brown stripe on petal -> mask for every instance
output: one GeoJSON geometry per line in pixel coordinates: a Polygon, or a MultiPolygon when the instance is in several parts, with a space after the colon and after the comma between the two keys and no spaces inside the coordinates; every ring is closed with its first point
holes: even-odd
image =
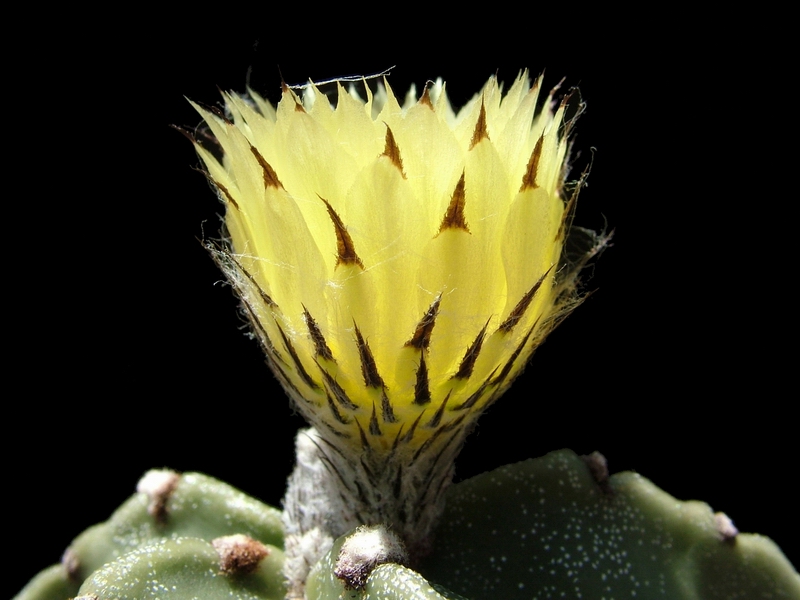
{"type": "Polygon", "coordinates": [[[399,147],[398,147],[392,132],[388,125],[386,127],[385,146],[384,153],[380,156],[385,156],[389,158],[393,165],[397,168],[404,179],[406,179],[406,175],[404,172],[402,159],[399,147]]]}
{"type": "Polygon", "coordinates": [[[335,420],[342,424],[349,424],[350,420],[343,416],[340,412],[333,399],[330,394],[326,392],[326,396],[329,408],[335,420]]]}
{"type": "Polygon", "coordinates": [[[416,381],[414,395],[414,404],[419,405],[424,405],[430,403],[431,397],[429,386],[429,380],[427,366],[425,360],[425,354],[424,351],[420,353],[420,363],[417,371],[416,372],[416,381]]]}
{"type": "Polygon", "coordinates": [[[335,398],[342,407],[355,411],[359,409],[358,405],[357,405],[350,400],[345,391],[332,376],[328,373],[317,363],[318,366],[325,380],[325,384],[329,387],[335,398]]]}
{"type": "Polygon", "coordinates": [[[560,104],[560,108],[564,108],[565,112],[565,120],[562,126],[563,128],[561,135],[564,138],[569,138],[578,118],[583,114],[586,106],[582,99],[579,88],[571,88],[568,92],[562,99],[560,104]],[[576,103],[572,103],[575,96],[577,99],[576,103]]]}
{"type": "Polygon", "coordinates": [[[381,413],[382,419],[384,423],[396,423],[397,419],[395,415],[390,401],[388,397],[384,388],[382,389],[381,408],[381,413]]]}
{"type": "Polygon", "coordinates": [[[522,298],[517,304],[509,316],[497,329],[503,333],[510,333],[524,314],[529,305],[548,274],[549,274],[553,267],[551,266],[522,298]]]}
{"type": "MultiPolygon", "coordinates": [[[[351,482],[344,478],[340,470],[336,466],[334,462],[325,452],[320,445],[316,443],[313,439],[309,437],[310,441],[316,446],[319,452],[318,456],[326,469],[332,474],[336,475],[343,485],[344,489],[350,489],[351,482]]],[[[335,433],[339,431],[329,424],[325,422],[329,429],[335,433]]]]}
{"type": "Polygon", "coordinates": [[[275,188],[285,189],[284,187],[278,178],[276,172],[255,147],[251,145],[250,148],[257,161],[262,169],[265,189],[272,187],[275,188]]]}
{"type": "Polygon", "coordinates": [[[232,255],[228,255],[232,262],[251,283],[256,287],[263,302],[271,308],[278,308],[277,303],[262,289],[260,285],[244,266],[232,255]]]}
{"type": "Polygon", "coordinates": [[[362,375],[364,380],[364,384],[368,387],[379,388],[385,387],[384,381],[378,372],[376,363],[368,344],[364,339],[355,321],[354,323],[356,338],[361,364],[362,375]]]}
{"type": "Polygon", "coordinates": [[[431,110],[435,110],[430,96],[429,89],[429,83],[431,82],[426,82],[426,84],[423,93],[418,102],[421,104],[428,106],[431,110]]]}
{"type": "Polygon", "coordinates": [[[192,169],[202,174],[210,184],[214,186],[218,190],[238,211],[240,208],[237,203],[227,188],[215,180],[213,178],[209,172],[205,169],[192,167],[192,169]]]}
{"type": "Polygon", "coordinates": [[[277,350],[267,332],[258,318],[255,312],[248,302],[243,300],[243,305],[253,326],[257,333],[259,341],[262,343],[267,354],[275,360],[284,364],[288,364],[286,362],[277,350]]]}
{"type": "Polygon", "coordinates": [[[218,106],[206,104],[202,102],[196,101],[194,102],[203,109],[213,114],[224,122],[228,125],[233,125],[233,123],[218,106]]]}
{"type": "MultiPolygon", "coordinates": [[[[437,498],[445,482],[449,483],[452,479],[452,473],[437,467],[445,453],[449,451],[450,456],[446,463],[451,465],[455,457],[454,452],[457,448],[452,448],[452,443],[464,438],[457,432],[453,432],[440,446],[434,457],[428,457],[427,461],[431,466],[426,475],[420,488],[426,490],[425,495],[429,498],[437,498]],[[431,488],[431,483],[438,478],[439,482],[435,489],[431,488]]],[[[426,506],[429,502],[425,500],[422,502],[417,503],[417,511],[422,506],[426,506]]],[[[466,414],[459,418],[464,419],[463,418],[466,414]]]]}
{"type": "Polygon", "coordinates": [[[299,405],[302,401],[308,404],[315,406],[313,402],[309,401],[299,390],[272,355],[266,353],[266,362],[289,396],[297,400],[299,405]]]}
{"type": "Polygon", "coordinates": [[[393,442],[392,447],[390,452],[390,456],[394,454],[403,436],[402,437],[404,424],[401,424],[400,428],[399,428],[395,438],[393,442]]]}
{"type": "Polygon", "coordinates": [[[409,430],[405,435],[402,440],[404,443],[408,443],[413,437],[415,431],[421,419],[425,412],[426,411],[422,411],[418,416],[412,424],[409,430]]]}
{"type": "Polygon", "coordinates": [[[295,103],[295,111],[304,113],[306,112],[302,104],[297,97],[291,90],[285,82],[281,83],[282,94],[290,94],[295,103]]]}
{"type": "Polygon", "coordinates": [[[472,408],[484,394],[487,388],[495,382],[491,379],[498,368],[495,368],[484,381],[479,388],[460,405],[453,408],[453,410],[463,410],[472,408]]]}
{"type": "Polygon", "coordinates": [[[311,337],[315,347],[315,353],[316,355],[329,361],[336,362],[333,356],[330,348],[327,344],[325,339],[318,325],[304,305],[303,306],[304,314],[304,319],[307,325],[311,337]]]}
{"type": "Polygon", "coordinates": [[[366,474],[369,482],[373,488],[377,488],[380,482],[371,469],[370,469],[364,456],[362,455],[359,461],[361,466],[366,474]]]}
{"type": "Polygon", "coordinates": [[[484,139],[489,139],[485,107],[484,103],[482,98],[479,116],[472,138],[469,149],[471,150],[480,142],[484,139]]]}
{"type": "Polygon", "coordinates": [[[591,163],[583,172],[577,182],[562,215],[562,220],[555,240],[563,240],[570,228],[573,220],[578,198],[584,184],[589,174],[591,163]]]}
{"type": "Polygon", "coordinates": [[[428,450],[434,443],[446,430],[444,426],[435,430],[431,435],[417,450],[412,457],[410,464],[413,464],[419,456],[428,450]]]}
{"type": "Polygon", "coordinates": [[[536,180],[541,155],[544,133],[543,133],[536,143],[528,163],[526,171],[522,179],[522,184],[519,191],[521,192],[530,189],[535,189],[539,187],[539,185],[536,180]]]}
{"type": "Polygon", "coordinates": [[[227,199],[229,203],[233,205],[237,210],[240,210],[238,203],[234,199],[227,188],[215,180],[211,178],[209,174],[209,177],[213,183],[219,190],[227,199]]]}
{"type": "Polygon", "coordinates": [[[495,385],[500,385],[506,379],[512,368],[514,363],[522,351],[529,338],[536,327],[538,325],[539,319],[533,325],[527,332],[520,343],[511,355],[509,359],[497,377],[492,383],[495,385]]]}
{"type": "Polygon", "coordinates": [[[464,212],[465,202],[465,176],[462,170],[462,174],[457,184],[439,229],[439,233],[446,229],[455,228],[470,232],[469,228],[465,220],[464,212]]]}
{"type": "MultiPolygon", "coordinates": [[[[371,450],[371,446],[363,429],[360,423],[356,417],[355,422],[359,431],[361,442],[363,447],[371,450]]],[[[357,480],[354,480],[356,484],[358,484],[357,480]]]]}
{"type": "Polygon", "coordinates": [[[339,438],[347,439],[351,439],[352,436],[349,433],[343,432],[338,429],[332,424],[325,420],[321,420],[317,422],[322,424],[326,429],[339,438]]]}
{"type": "Polygon", "coordinates": [[[339,216],[326,199],[319,197],[325,203],[329,215],[333,223],[337,240],[337,260],[336,267],[340,264],[358,265],[363,270],[364,266],[357,254],[352,240],[344,224],[339,216]]]}
{"type": "Polygon", "coordinates": [[[174,124],[170,124],[169,126],[185,136],[188,140],[194,144],[198,142],[197,141],[192,132],[186,127],[180,126],[174,124]]]}
{"type": "Polygon", "coordinates": [[[422,350],[427,349],[430,343],[431,334],[434,326],[441,298],[441,292],[431,305],[426,313],[417,325],[414,335],[404,346],[408,347],[410,346],[422,350]]]}
{"type": "MultiPolygon", "coordinates": [[[[427,494],[430,499],[432,500],[418,503],[418,507],[428,506],[434,501],[433,499],[439,498],[446,488],[452,481],[452,474],[447,472],[440,472],[438,475],[438,482],[434,487],[433,472],[427,494]]],[[[444,446],[440,452],[434,460],[434,464],[440,460],[440,456],[447,450],[451,443],[459,437],[454,435],[444,446]]],[[[453,461],[452,455],[448,463],[453,461]]]]}
{"type": "MultiPolygon", "coordinates": [[[[341,459],[347,460],[347,457],[345,455],[337,445],[324,438],[319,438],[320,443],[323,443],[329,451],[334,452],[339,455],[341,459]]],[[[321,447],[317,442],[312,439],[311,441],[320,449],[320,451],[324,453],[321,447]]]]}
{"type": "Polygon", "coordinates": [[[373,404],[373,408],[370,420],[369,429],[370,434],[374,436],[378,436],[382,435],[377,416],[377,412],[374,402],[373,404]]]}
{"type": "Polygon", "coordinates": [[[427,451],[434,442],[436,438],[442,433],[440,428],[419,447],[412,457],[410,463],[413,464],[421,454],[427,451]]]}
{"type": "Polygon", "coordinates": [[[284,344],[291,357],[300,376],[306,384],[315,389],[319,389],[320,387],[310,376],[305,369],[293,345],[276,320],[275,324],[284,342],[284,344]]]}
{"type": "Polygon", "coordinates": [[[466,412],[457,418],[442,426],[440,429],[446,432],[453,430],[461,426],[463,422],[467,416],[466,412]]]}
{"type": "Polygon", "coordinates": [[[443,400],[440,406],[432,418],[425,426],[427,428],[433,428],[437,427],[440,423],[443,415],[450,396],[453,390],[450,390],[447,395],[443,400]]]}
{"type": "MultiPolygon", "coordinates": [[[[430,461],[431,466],[423,480],[423,487],[427,487],[436,475],[438,471],[442,475],[446,476],[447,471],[442,473],[441,469],[437,469],[439,462],[439,460],[452,442],[458,439],[458,432],[457,432],[449,436],[449,438],[445,443],[441,445],[434,459],[430,461]]],[[[465,413],[447,425],[442,427],[441,430],[444,434],[454,428],[453,424],[460,426],[466,415],[465,413]]]]}
{"type": "Polygon", "coordinates": [[[470,377],[479,354],[485,337],[486,330],[490,321],[488,319],[486,323],[464,355],[458,371],[451,379],[465,379],[470,377]]]}

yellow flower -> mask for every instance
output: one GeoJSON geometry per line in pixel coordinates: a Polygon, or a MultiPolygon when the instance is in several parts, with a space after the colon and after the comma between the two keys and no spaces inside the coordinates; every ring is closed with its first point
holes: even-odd
{"type": "Polygon", "coordinates": [[[378,455],[400,454],[410,462],[425,451],[441,452],[447,444],[457,446],[477,415],[508,387],[569,302],[572,280],[558,273],[570,211],[563,193],[568,149],[563,107],[548,97],[543,110],[537,111],[541,78],[532,85],[523,72],[505,94],[494,77],[461,111],[453,111],[441,80],[427,87],[417,100],[413,88],[401,105],[387,83],[374,94],[365,86],[366,100],[339,85],[335,107],[315,85],[308,85],[301,98],[285,86],[277,108],[252,92],[247,98],[226,94],[226,115],[197,107],[222,153],[196,145],[209,176],[225,205],[228,243],[217,255],[239,295],[274,372],[307,420],[341,447],[368,448],[378,455]]]}

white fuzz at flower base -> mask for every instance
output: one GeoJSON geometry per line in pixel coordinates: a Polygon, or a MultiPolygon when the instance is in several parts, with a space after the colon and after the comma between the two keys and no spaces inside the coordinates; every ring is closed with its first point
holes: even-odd
{"type": "Polygon", "coordinates": [[[564,198],[568,144],[564,108],[548,96],[543,110],[536,112],[541,79],[532,86],[523,72],[505,94],[494,77],[461,111],[453,112],[441,81],[426,88],[418,100],[412,90],[401,106],[387,83],[374,94],[365,86],[366,101],[339,85],[335,107],[314,84],[306,87],[302,99],[285,86],[277,109],[252,92],[248,99],[226,94],[226,115],[198,108],[219,148],[196,146],[226,209],[227,243],[215,253],[236,289],[274,373],[314,429],[299,446],[298,466],[286,497],[287,533],[305,537],[305,553],[313,530],[327,539],[358,525],[385,522],[401,534],[413,555],[424,542],[441,508],[441,494],[450,482],[454,457],[477,416],[504,391],[573,300],[574,269],[565,268],[561,256],[574,197],[564,198]]]}

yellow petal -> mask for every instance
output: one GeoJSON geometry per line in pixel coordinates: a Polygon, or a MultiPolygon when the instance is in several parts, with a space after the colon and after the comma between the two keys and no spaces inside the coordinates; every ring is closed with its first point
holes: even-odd
{"type": "Polygon", "coordinates": [[[413,87],[401,105],[387,83],[363,93],[337,85],[334,103],[313,83],[299,96],[287,88],[276,108],[251,91],[249,99],[226,94],[227,118],[197,107],[222,150],[222,162],[199,144],[198,152],[226,207],[228,246],[219,255],[277,375],[300,410],[334,445],[405,457],[413,463],[424,450],[439,455],[449,443],[458,444],[479,413],[509,385],[565,306],[564,290],[558,286],[565,209],[562,188],[568,144],[561,134],[564,106],[551,113],[552,97],[536,112],[541,77],[532,87],[524,71],[505,92],[494,77],[459,112],[452,109],[442,80],[429,85],[418,98],[413,87]]]}

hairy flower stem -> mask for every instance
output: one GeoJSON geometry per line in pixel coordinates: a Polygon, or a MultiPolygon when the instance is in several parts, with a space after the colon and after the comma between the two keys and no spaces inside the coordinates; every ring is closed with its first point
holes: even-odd
{"type": "Polygon", "coordinates": [[[397,450],[388,456],[376,452],[367,444],[358,448],[347,445],[334,445],[314,427],[301,431],[296,438],[296,466],[289,479],[284,502],[285,551],[286,559],[284,570],[289,586],[287,598],[302,598],[306,579],[311,568],[331,547],[336,538],[361,525],[385,524],[400,537],[406,546],[412,565],[430,550],[431,532],[444,508],[444,493],[452,481],[455,457],[469,428],[459,427],[436,439],[423,451],[410,455],[402,450],[398,440],[397,450]]]}

